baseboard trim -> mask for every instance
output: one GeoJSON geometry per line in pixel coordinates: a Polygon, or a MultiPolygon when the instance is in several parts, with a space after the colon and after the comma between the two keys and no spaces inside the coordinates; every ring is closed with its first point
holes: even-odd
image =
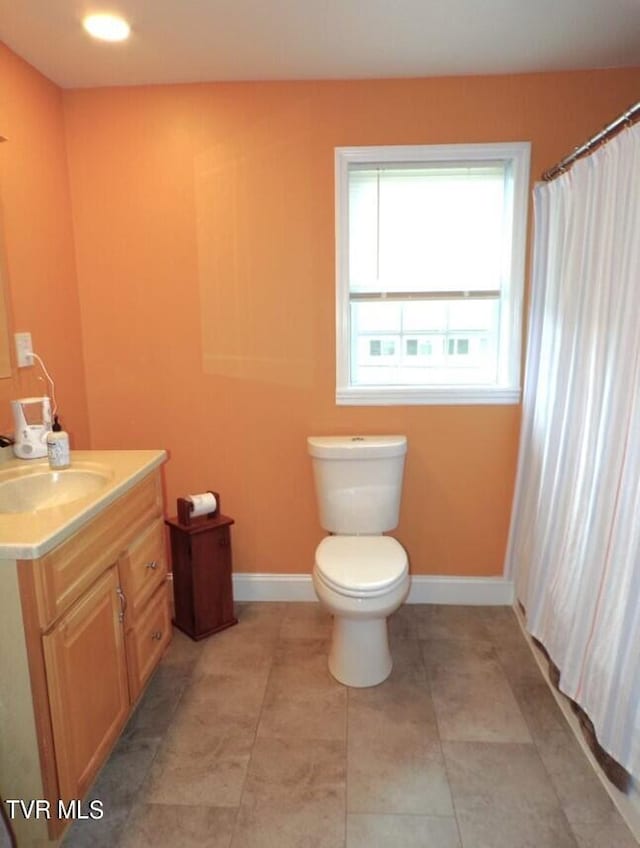
{"type": "Polygon", "coordinates": [[[445,604],[502,606],[512,606],[515,597],[513,581],[500,577],[465,577],[429,575],[416,575],[411,578],[411,588],[407,599],[407,603],[422,603],[445,604]]]}
{"type": "Polygon", "coordinates": [[[234,600],[239,601],[316,601],[317,597],[314,591],[310,574],[246,573],[233,573],[234,600]]]}
{"type": "MultiPolygon", "coordinates": [[[[512,581],[501,577],[468,577],[418,575],[411,577],[411,587],[406,603],[419,603],[512,606],[514,599],[514,586],[512,581]]],[[[238,601],[300,601],[307,602],[317,600],[309,574],[245,573],[233,573],[234,598],[238,601]]]]}

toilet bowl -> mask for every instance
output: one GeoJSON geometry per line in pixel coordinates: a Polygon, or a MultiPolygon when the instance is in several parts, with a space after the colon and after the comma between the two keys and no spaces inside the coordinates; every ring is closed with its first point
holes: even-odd
{"type": "Polygon", "coordinates": [[[374,686],[384,681],[392,671],[392,659],[388,642],[387,617],[397,609],[405,599],[409,590],[408,560],[405,550],[394,538],[385,536],[331,536],[322,540],[316,551],[315,564],[312,575],[314,587],[320,601],[334,617],[332,638],[328,661],[330,673],[340,682],[351,687],[365,687],[374,686]]]}
{"type": "Polygon", "coordinates": [[[309,436],[307,443],[312,463],[321,526],[331,534],[318,545],[312,574],[314,587],[320,601],[334,616],[332,639],[328,660],[330,673],[343,684],[355,687],[375,686],[385,680],[391,672],[392,660],[388,642],[387,617],[401,605],[409,590],[408,560],[406,551],[396,539],[382,534],[397,527],[407,441],[405,436],[358,436],[309,436]]]}

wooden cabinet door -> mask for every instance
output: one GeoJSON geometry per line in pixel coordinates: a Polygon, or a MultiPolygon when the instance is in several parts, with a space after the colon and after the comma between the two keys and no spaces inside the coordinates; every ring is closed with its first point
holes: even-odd
{"type": "Polygon", "coordinates": [[[83,797],[126,721],[129,710],[129,698],[123,626],[121,621],[117,569],[113,566],[85,593],[51,631],[43,636],[43,644],[60,793],[63,799],[79,799],[83,797]]]}

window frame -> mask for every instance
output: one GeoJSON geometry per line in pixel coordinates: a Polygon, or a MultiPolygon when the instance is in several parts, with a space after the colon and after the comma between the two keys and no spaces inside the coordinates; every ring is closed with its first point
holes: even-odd
{"type": "Polygon", "coordinates": [[[336,405],[500,404],[518,404],[521,397],[521,366],[523,307],[531,142],[507,142],[503,143],[349,147],[335,147],[336,327],[336,405]],[[352,385],[350,375],[351,353],[349,267],[349,168],[354,165],[394,165],[410,163],[427,166],[443,163],[463,164],[486,163],[505,163],[510,169],[513,210],[510,264],[510,283],[500,295],[498,378],[494,385],[457,384],[384,386],[352,385]]]}

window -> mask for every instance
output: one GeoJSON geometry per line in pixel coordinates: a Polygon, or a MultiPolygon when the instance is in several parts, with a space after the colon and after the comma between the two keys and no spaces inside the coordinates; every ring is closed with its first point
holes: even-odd
{"type": "Polygon", "coordinates": [[[337,318],[337,404],[486,403],[516,403],[520,396],[521,321],[529,167],[529,143],[345,148],[336,148],[337,318]]]}

